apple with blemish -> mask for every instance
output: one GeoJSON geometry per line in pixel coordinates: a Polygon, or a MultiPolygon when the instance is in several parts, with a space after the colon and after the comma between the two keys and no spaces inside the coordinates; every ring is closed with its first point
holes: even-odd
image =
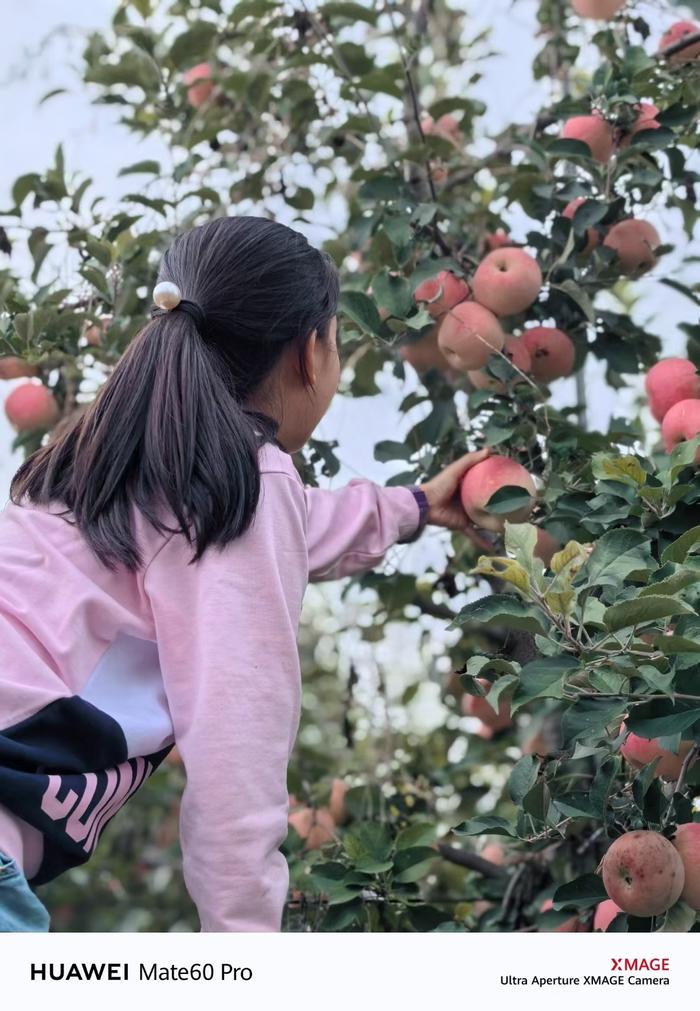
{"type": "Polygon", "coordinates": [[[685,358],[674,357],[659,361],[650,369],[645,378],[645,387],[649,402],[651,413],[658,422],[662,422],[669,410],[680,401],[700,399],[700,375],[694,363],[685,358]]]}
{"type": "Polygon", "coordinates": [[[516,523],[526,522],[529,518],[536,495],[536,489],[533,479],[526,469],[515,460],[502,456],[494,455],[470,468],[462,480],[460,490],[461,500],[466,513],[475,525],[489,531],[500,532],[504,529],[505,522],[516,523]],[[485,508],[492,497],[503,487],[516,487],[524,489],[530,497],[529,504],[506,514],[491,514],[485,508]]]}
{"type": "Polygon", "coordinates": [[[612,127],[599,112],[588,115],[574,116],[565,123],[561,133],[561,138],[579,141],[587,145],[593,158],[601,163],[607,163],[613,154],[614,146],[614,132],[612,127]]]}
{"type": "MultiPolygon", "coordinates": [[[[689,742],[681,742],[678,754],[660,747],[657,739],[648,739],[630,732],[620,750],[624,758],[635,768],[640,769],[658,759],[655,769],[655,776],[670,780],[676,780],[680,773],[684,759],[693,745],[689,742]]],[[[626,728],[624,722],[620,728],[620,733],[625,732],[626,728]]]]}
{"type": "MultiPolygon", "coordinates": [[[[521,339],[516,337],[510,337],[505,340],[502,352],[520,372],[527,374],[531,368],[531,360],[530,353],[521,339]]],[[[468,372],[468,377],[474,387],[480,390],[488,390],[503,395],[508,391],[505,383],[482,370],[472,370],[468,372]]],[[[523,382],[522,376],[515,375],[513,382],[523,382]]]]}
{"type": "Polygon", "coordinates": [[[561,330],[553,327],[539,326],[523,331],[522,339],[531,356],[531,373],[538,381],[549,382],[571,375],[573,371],[575,359],[575,347],[569,336],[561,330]]]}
{"type": "Polygon", "coordinates": [[[506,247],[492,251],[484,258],[475,272],[472,282],[472,288],[474,300],[498,316],[507,316],[522,312],[530,306],[536,299],[542,286],[542,274],[538,263],[531,255],[521,249],[513,247],[506,247]]]}
{"type": "Polygon", "coordinates": [[[616,252],[620,270],[623,274],[635,278],[652,269],[657,263],[655,249],[661,245],[661,240],[657,231],[649,222],[635,219],[627,219],[616,224],[611,228],[603,242],[604,246],[616,252]]]}
{"type": "Polygon", "coordinates": [[[661,915],[677,902],[684,888],[685,878],[684,866],[679,853],[670,841],[658,832],[646,830],[637,830],[626,833],[615,840],[607,851],[602,862],[603,882],[608,896],[625,912],[638,917],[648,917],[661,915]]]}
{"type": "Polygon", "coordinates": [[[414,291],[414,301],[424,304],[427,311],[434,319],[443,315],[452,308],[470,297],[471,291],[467,282],[448,271],[441,271],[434,277],[421,282],[414,291]]]}
{"type": "MultiPolygon", "coordinates": [[[[700,399],[685,399],[674,404],[666,413],[661,424],[661,432],[665,447],[670,454],[676,445],[700,435],[700,399]]],[[[700,447],[695,455],[695,463],[700,465],[700,447]]]]}
{"type": "Polygon", "coordinates": [[[446,313],[442,319],[438,333],[438,346],[450,366],[457,370],[466,372],[484,367],[493,353],[501,350],[505,342],[505,335],[498,319],[492,312],[479,303],[466,301],[460,303],[446,313]]]}

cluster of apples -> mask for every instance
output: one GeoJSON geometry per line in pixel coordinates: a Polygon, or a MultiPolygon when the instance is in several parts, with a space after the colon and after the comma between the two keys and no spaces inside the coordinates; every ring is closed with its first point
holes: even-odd
{"type": "Polygon", "coordinates": [[[318,849],[324,845],[337,839],[336,828],[346,822],[349,816],[345,803],[346,785],[342,779],[334,777],[331,787],[328,806],[313,807],[306,805],[301,805],[293,794],[289,795],[290,813],[288,817],[288,823],[304,841],[304,850],[318,849]]]}
{"type": "MultiPolygon", "coordinates": [[[[571,0],[571,6],[575,13],[582,17],[597,20],[608,20],[614,17],[626,4],[628,0],[571,0]]],[[[700,32],[700,26],[690,21],[683,20],[674,23],[665,31],[661,38],[658,49],[659,55],[663,55],[666,50],[680,42],[685,38],[700,32]]],[[[697,42],[670,56],[669,63],[676,65],[693,60],[700,56],[700,42],[697,42]]]]}
{"type": "MultiPolygon", "coordinates": [[[[678,357],[665,359],[658,362],[650,369],[645,378],[645,387],[648,397],[650,410],[654,417],[661,425],[662,438],[667,452],[671,452],[675,446],[700,434],[700,376],[695,366],[690,360],[678,357]]],[[[696,457],[696,462],[700,464],[700,449],[696,457]]]]}
{"type": "MultiPolygon", "coordinates": [[[[31,381],[15,387],[5,400],[6,416],[16,431],[20,432],[38,429],[48,429],[58,420],[60,410],[53,394],[44,384],[38,381],[31,381]]],[[[0,379],[9,380],[27,377],[36,377],[38,369],[19,358],[9,356],[0,359],[0,379]]]]}

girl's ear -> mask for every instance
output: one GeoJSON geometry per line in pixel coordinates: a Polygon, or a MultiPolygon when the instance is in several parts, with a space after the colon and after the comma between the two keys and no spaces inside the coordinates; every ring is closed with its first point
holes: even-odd
{"type": "Polygon", "coordinates": [[[304,374],[307,378],[308,382],[311,386],[315,386],[316,382],[315,357],[317,338],[317,332],[315,329],[310,335],[305,344],[303,354],[304,374]]]}

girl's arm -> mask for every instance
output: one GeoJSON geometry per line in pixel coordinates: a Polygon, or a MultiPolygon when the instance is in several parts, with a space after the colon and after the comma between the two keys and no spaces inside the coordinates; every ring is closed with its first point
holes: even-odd
{"type": "Polygon", "coordinates": [[[489,456],[489,449],[465,455],[420,487],[428,511],[422,518],[417,497],[406,487],[381,487],[366,480],[353,480],[346,487],[333,491],[311,488],[305,488],[310,580],[315,581],[338,578],[368,569],[377,564],[393,544],[411,537],[422,520],[450,529],[470,533],[471,525],[459,501],[458,491],[460,482],[466,471],[489,456]]]}
{"type": "Polygon", "coordinates": [[[147,568],[143,585],[152,605],[165,691],[187,780],[181,803],[180,832],[185,883],[199,913],[202,931],[279,931],[288,887],[288,867],[279,848],[286,836],[288,815],[287,766],[298,728],[300,709],[300,676],[296,642],[297,623],[306,579],[305,522],[298,486],[287,474],[264,474],[261,498],[252,528],[224,549],[210,548],[199,562],[189,565],[191,550],[179,533],[168,540],[147,568]]]}

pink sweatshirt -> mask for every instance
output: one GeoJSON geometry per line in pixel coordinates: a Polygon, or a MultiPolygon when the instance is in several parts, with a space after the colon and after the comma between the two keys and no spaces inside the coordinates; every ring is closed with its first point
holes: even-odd
{"type": "Polygon", "coordinates": [[[279,848],[287,834],[288,801],[286,775],[300,717],[300,671],[296,641],[303,595],[308,581],[335,578],[373,567],[395,541],[412,535],[419,522],[419,507],[408,488],[382,488],[360,479],[335,492],[304,487],[288,454],[269,444],[261,450],[262,493],[254,521],[247,532],[224,549],[210,548],[198,563],[188,565],[192,551],[181,534],[158,534],[135,509],[133,521],[144,563],[139,572],[111,571],[99,562],[75,526],[56,514],[63,508],[8,505],[0,515],[0,849],[14,857],[35,886],[89,859],[107,823],[177,744],[188,779],[181,802],[180,829],[185,883],[198,911],[203,931],[279,931],[288,885],[287,863],[279,848]]]}

